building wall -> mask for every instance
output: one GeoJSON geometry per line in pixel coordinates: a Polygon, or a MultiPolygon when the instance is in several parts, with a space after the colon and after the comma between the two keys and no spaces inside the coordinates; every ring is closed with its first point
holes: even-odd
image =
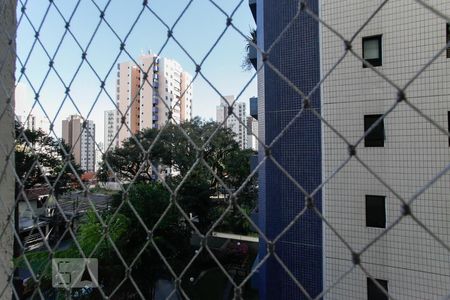
{"type": "Polygon", "coordinates": [[[82,169],[86,171],[95,171],[96,164],[95,163],[96,159],[96,155],[95,134],[95,125],[93,121],[87,120],[86,123],[86,128],[82,132],[81,137],[81,141],[80,145],[81,151],[80,158],[81,162],[80,164],[82,169]]]}
{"type": "Polygon", "coordinates": [[[11,263],[13,255],[13,227],[10,220],[13,213],[15,201],[15,188],[14,171],[12,167],[14,165],[14,138],[15,133],[14,126],[14,113],[15,101],[14,88],[15,80],[14,76],[15,72],[15,54],[16,46],[15,39],[12,38],[12,43],[8,43],[10,38],[16,36],[16,0],[7,0],[2,2],[2,7],[0,11],[0,61],[2,61],[2,67],[0,67],[0,80],[2,87],[0,90],[0,112],[2,112],[2,117],[0,117],[0,170],[2,170],[2,176],[0,176],[0,201],[2,205],[0,212],[0,226],[5,229],[0,238],[0,258],[2,262],[2,272],[0,272],[0,280],[2,292],[1,300],[11,299],[12,292],[10,276],[13,272],[13,263],[11,263]],[[8,161],[7,157],[8,152],[13,154],[10,156],[8,161]]]}
{"type": "MultiPolygon", "coordinates": [[[[320,81],[319,36],[318,23],[302,11],[299,16],[283,37],[272,49],[269,56],[270,62],[306,94],[320,81]]],[[[322,221],[309,209],[276,244],[275,251],[287,267],[313,298],[321,292],[323,287],[322,258],[322,221]]],[[[321,182],[321,122],[307,109],[302,115],[273,147],[271,154],[284,169],[303,187],[311,193],[321,182]]],[[[279,169],[272,161],[268,160],[259,171],[259,225],[269,239],[274,239],[295,217],[305,206],[305,196],[279,169]]],[[[259,137],[268,145],[301,109],[301,97],[269,67],[265,66],[262,74],[258,78],[258,102],[260,128],[259,137]]],[[[267,50],[297,13],[298,1],[263,0],[257,2],[257,24],[258,46],[267,50]]],[[[262,299],[307,299],[277,261],[272,256],[259,271],[260,287],[260,295],[262,299]]],[[[312,105],[320,113],[320,93],[316,91],[311,98],[312,105]]],[[[267,245],[261,238],[259,260],[267,254],[267,245]]],[[[307,1],[309,8],[318,13],[318,1],[307,1]]],[[[316,207],[321,211],[321,192],[314,199],[316,207]]],[[[264,151],[260,151],[260,159],[264,158],[264,151]]],[[[260,55],[257,64],[262,64],[260,55]]]]}
{"type": "Polygon", "coordinates": [[[136,66],[130,66],[129,72],[129,76],[130,80],[128,83],[128,87],[129,91],[127,96],[128,100],[129,112],[128,110],[127,124],[129,128],[128,133],[135,133],[139,131],[140,127],[140,88],[141,84],[140,79],[141,73],[140,69],[136,66]]]}
{"type": "Polygon", "coordinates": [[[50,125],[49,121],[45,117],[37,115],[30,113],[28,116],[25,111],[23,115],[16,115],[17,120],[21,123],[24,128],[29,130],[34,131],[40,130],[48,134],[49,132],[50,125]]]}
{"type": "MultiPolygon", "coordinates": [[[[388,281],[388,291],[396,299],[440,299],[450,292],[450,257],[448,252],[410,218],[406,218],[372,246],[361,258],[364,267],[376,278],[388,281]]],[[[358,156],[396,192],[407,200],[450,162],[449,139],[405,104],[400,104],[384,121],[386,137],[384,147],[370,148],[360,144],[357,149],[358,156]]],[[[355,52],[362,56],[362,37],[382,34],[382,65],[376,68],[401,87],[446,45],[446,22],[412,0],[389,1],[354,40],[353,47],[355,52]]],[[[397,91],[385,81],[350,54],[323,84],[322,111],[325,119],[353,144],[364,134],[363,115],[382,114],[396,102],[397,91]]],[[[325,217],[346,241],[356,250],[361,249],[382,232],[383,228],[366,227],[365,195],[377,195],[386,196],[386,226],[390,225],[401,213],[400,209],[401,203],[394,195],[356,161],[354,159],[324,187],[325,217]]],[[[444,128],[448,128],[447,113],[450,109],[450,60],[443,54],[405,91],[409,101],[444,128]]],[[[412,211],[426,226],[448,245],[450,241],[450,228],[449,175],[445,175],[422,194],[412,205],[412,211]]],[[[348,39],[356,32],[378,7],[382,1],[361,1],[357,0],[335,1],[321,0],[321,18],[348,39]]],[[[325,286],[329,285],[352,266],[350,253],[329,229],[325,227],[325,286]]],[[[323,127],[323,178],[329,176],[348,155],[347,147],[329,128],[323,127]]],[[[357,269],[342,280],[330,293],[327,299],[367,299],[366,275],[357,269]]],[[[343,42],[327,29],[321,28],[323,73],[327,72],[344,52],[343,42]]],[[[450,15],[450,2],[433,0],[427,3],[446,15],[450,15]]]]}
{"type": "Polygon", "coordinates": [[[180,77],[181,67],[179,64],[172,60],[164,58],[160,58],[160,87],[159,92],[161,96],[163,102],[158,104],[158,127],[162,127],[166,124],[169,110],[169,107],[173,109],[172,117],[179,122],[180,116],[180,109],[179,105],[176,105],[180,92],[175,90],[175,81],[180,82],[180,77]]]}
{"type": "Polygon", "coordinates": [[[81,117],[73,115],[69,117],[65,120],[62,121],[62,138],[65,143],[70,146],[74,159],[77,164],[81,165],[81,136],[80,138],[82,122],[81,121],[81,117]]]}
{"type": "Polygon", "coordinates": [[[119,113],[117,115],[117,121],[119,125],[119,144],[128,138],[139,130],[140,115],[139,111],[140,107],[140,96],[139,92],[140,80],[140,69],[133,64],[128,62],[118,64],[118,71],[117,94],[119,113]],[[122,120],[123,116],[126,123],[122,124],[122,120]]]}
{"type": "Polygon", "coordinates": [[[70,144],[74,158],[75,162],[81,165],[81,137],[80,139],[81,131],[82,127],[81,129],[82,122],[80,118],[75,118],[70,122],[69,123],[69,127],[71,131],[70,138],[71,136],[70,144]]]}
{"type": "Polygon", "coordinates": [[[239,102],[234,103],[235,99],[234,96],[224,96],[225,100],[221,98],[221,104],[216,107],[216,122],[221,124],[226,119],[225,123],[225,127],[230,129],[235,135],[235,140],[239,145],[241,149],[247,149],[247,130],[243,124],[246,124],[246,107],[245,103],[239,102]],[[233,105],[233,110],[234,114],[230,115],[228,113],[228,109],[229,105],[233,105]]]}
{"type": "Polygon", "coordinates": [[[140,80],[143,85],[141,90],[140,117],[140,128],[153,128],[154,120],[153,122],[154,108],[159,103],[158,94],[154,88],[158,83],[154,84],[155,76],[159,76],[158,67],[159,69],[158,63],[154,63],[157,58],[154,54],[147,54],[143,55],[139,58],[139,62],[144,72],[141,72],[141,76],[140,80]],[[147,79],[144,79],[145,71],[147,74],[147,79]]]}
{"type": "Polygon", "coordinates": [[[247,149],[247,132],[246,127],[242,124],[245,124],[246,120],[246,104],[244,103],[238,102],[234,105],[233,110],[234,114],[230,115],[227,120],[226,124],[228,129],[229,128],[236,134],[235,139],[238,143],[241,149],[247,149]]]}
{"type": "Polygon", "coordinates": [[[181,74],[181,82],[180,86],[181,86],[180,109],[180,116],[181,120],[187,121],[191,120],[193,116],[192,105],[193,89],[192,76],[188,73],[183,71],[181,74]]]}
{"type": "MultiPolygon", "coordinates": [[[[265,127],[266,129],[265,120],[265,69],[262,67],[263,63],[261,55],[258,51],[257,56],[257,68],[260,72],[257,72],[257,88],[258,102],[257,106],[258,114],[258,136],[263,143],[266,141],[265,127]]],[[[263,232],[267,232],[267,226],[266,226],[268,218],[266,218],[267,213],[266,206],[266,165],[264,164],[258,169],[258,212],[257,217],[259,229],[263,232]]],[[[261,38],[264,34],[265,15],[264,11],[265,7],[264,1],[258,0],[256,3],[256,10],[257,36],[260,36],[257,40],[258,45],[261,49],[265,49],[265,43],[263,38],[261,38]]],[[[254,277],[258,284],[258,291],[261,299],[268,299],[268,297],[264,297],[268,291],[267,286],[268,288],[267,280],[270,278],[268,262],[260,267],[254,277]]],[[[263,239],[260,239],[258,254],[257,258],[258,262],[267,254],[267,246],[263,239]]],[[[263,160],[265,156],[265,151],[258,151],[258,162],[263,160]]]]}
{"type": "Polygon", "coordinates": [[[83,119],[77,115],[73,115],[62,121],[62,137],[64,142],[71,147],[71,150],[74,157],[74,161],[81,166],[82,169],[86,171],[95,171],[95,151],[96,147],[95,142],[95,124],[89,120],[86,121],[86,127],[83,131],[83,119]]]}
{"type": "Polygon", "coordinates": [[[227,108],[225,106],[221,106],[221,105],[216,107],[216,122],[221,124],[222,123],[223,123],[227,115],[227,108]]]}
{"type": "Polygon", "coordinates": [[[116,118],[116,110],[109,110],[104,112],[104,148],[100,149],[104,152],[105,152],[114,148],[117,146],[116,130],[117,126],[116,118]]]}
{"type": "Polygon", "coordinates": [[[62,120],[62,139],[64,143],[69,144],[71,140],[71,132],[69,128],[69,121],[67,120],[62,120]]]}
{"type": "Polygon", "coordinates": [[[184,72],[181,65],[174,60],[166,58],[158,57],[154,54],[146,54],[139,57],[139,67],[129,62],[119,64],[117,97],[119,105],[118,122],[120,125],[120,116],[125,113],[130,105],[132,106],[126,116],[126,120],[131,128],[131,132],[124,127],[119,130],[119,143],[130,137],[132,133],[148,128],[161,128],[167,123],[169,110],[171,108],[173,119],[178,123],[192,119],[192,96],[193,90],[192,85],[189,85],[191,81],[191,77],[188,73],[184,72]],[[131,103],[132,95],[138,95],[138,101],[131,103]],[[144,78],[147,73],[147,79],[144,78]]]}

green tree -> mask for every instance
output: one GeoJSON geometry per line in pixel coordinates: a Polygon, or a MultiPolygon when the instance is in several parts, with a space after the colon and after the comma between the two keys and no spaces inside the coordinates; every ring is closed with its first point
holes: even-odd
{"type": "Polygon", "coordinates": [[[86,215],[78,230],[77,239],[81,248],[86,256],[90,256],[98,258],[103,263],[107,263],[111,255],[114,251],[109,238],[113,241],[118,248],[123,248],[123,237],[128,231],[130,222],[127,217],[120,213],[115,215],[109,214],[104,214],[103,219],[104,223],[108,225],[107,233],[102,224],[94,212],[91,209],[86,215]]]}
{"type": "MultiPolygon", "coordinates": [[[[250,157],[255,153],[251,150],[241,150],[232,131],[226,128],[219,128],[217,123],[210,121],[206,122],[197,117],[190,121],[178,125],[183,129],[185,134],[175,124],[168,124],[161,132],[155,129],[147,129],[136,134],[135,138],[131,138],[123,142],[122,146],[106,153],[104,164],[99,172],[105,177],[111,177],[111,169],[120,180],[151,183],[162,179],[153,171],[161,169],[169,169],[173,172],[163,178],[172,189],[176,189],[182,181],[183,183],[177,194],[177,200],[186,212],[198,217],[198,229],[202,232],[207,232],[217,213],[213,212],[228,203],[214,203],[211,199],[213,195],[223,194],[225,190],[221,186],[219,178],[232,190],[237,190],[250,174],[250,157]],[[192,167],[200,156],[210,168],[209,170],[202,161],[191,171],[192,167]],[[147,149],[152,145],[150,153],[147,157],[142,149],[147,149]],[[106,160],[111,168],[106,166],[106,160]],[[204,149],[200,154],[199,149],[204,149]]],[[[249,211],[256,206],[256,181],[252,178],[239,195],[238,203],[249,207],[249,211]]],[[[235,213],[235,217],[243,217],[235,213]]],[[[241,222],[247,222],[243,218],[241,222]]]]}
{"type": "MultiPolygon", "coordinates": [[[[34,131],[34,130],[23,129],[18,122],[16,124],[15,164],[15,169],[24,189],[28,189],[33,187],[38,184],[47,185],[47,180],[55,187],[54,192],[57,195],[70,188],[72,183],[76,180],[75,173],[81,175],[82,172],[78,164],[76,164],[72,154],[67,161],[64,150],[69,154],[70,148],[61,141],[56,140],[41,130],[34,131]],[[72,167],[68,166],[70,162],[72,167]]],[[[16,183],[16,193],[20,192],[20,182],[16,183]]]]}
{"type": "MultiPolygon", "coordinates": [[[[170,204],[170,194],[162,184],[155,182],[148,184],[135,184],[130,190],[127,195],[122,194],[116,195],[113,204],[114,208],[119,207],[120,203],[125,202],[120,212],[130,220],[130,228],[124,237],[128,255],[131,258],[135,258],[143,246],[150,233],[145,230],[150,230],[153,238],[160,249],[173,266],[180,265],[179,262],[184,262],[185,258],[186,250],[189,250],[190,231],[184,219],[176,207],[172,205],[161,220],[159,220],[170,204]],[[153,227],[157,224],[156,228],[153,227]]],[[[142,256],[142,259],[158,256],[151,245],[146,250],[146,255],[142,256]]],[[[162,262],[157,263],[153,260],[153,265],[164,269],[162,262]]],[[[141,265],[138,261],[137,266],[141,265]]]]}
{"type": "MultiPolygon", "coordinates": [[[[162,219],[160,219],[170,204],[170,194],[161,183],[138,183],[131,188],[127,194],[117,194],[114,198],[112,212],[120,208],[120,214],[107,216],[106,221],[110,226],[108,232],[127,265],[132,265],[132,274],[133,278],[146,298],[150,298],[150,288],[156,280],[164,277],[171,278],[171,273],[162,260],[151,240],[153,240],[173,270],[179,274],[186,265],[191,256],[190,241],[191,233],[180,213],[175,207],[170,208],[162,219]]],[[[104,240],[97,251],[101,258],[99,262],[99,270],[100,276],[108,279],[103,282],[105,291],[112,292],[124,277],[118,276],[110,276],[110,274],[124,274],[124,266],[111,244],[104,240]]],[[[87,250],[92,249],[105,235],[105,231],[96,217],[92,215],[85,224],[81,226],[78,235],[81,247],[87,250]]],[[[116,295],[117,299],[138,297],[137,292],[134,296],[135,289],[131,281],[126,281],[116,295]]]]}
{"type": "Polygon", "coordinates": [[[146,129],[135,134],[135,138],[130,138],[124,141],[121,146],[106,152],[103,156],[103,162],[97,174],[100,176],[101,181],[107,181],[106,179],[114,178],[116,177],[120,180],[126,181],[149,182],[153,181],[152,163],[156,164],[160,161],[161,152],[160,148],[162,144],[158,143],[153,149],[148,157],[145,155],[145,151],[148,150],[154,141],[158,133],[157,129],[146,129]],[[108,168],[107,161],[112,169],[108,168]]]}

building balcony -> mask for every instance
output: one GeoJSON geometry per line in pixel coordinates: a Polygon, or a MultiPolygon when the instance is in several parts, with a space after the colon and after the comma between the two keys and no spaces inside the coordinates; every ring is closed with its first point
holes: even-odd
{"type": "Polygon", "coordinates": [[[153,99],[152,103],[155,105],[157,105],[159,102],[159,98],[157,97],[153,97],[153,99]]]}

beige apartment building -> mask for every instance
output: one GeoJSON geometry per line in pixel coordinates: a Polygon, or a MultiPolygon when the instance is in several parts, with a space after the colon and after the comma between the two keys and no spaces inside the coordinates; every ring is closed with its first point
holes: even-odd
{"type": "Polygon", "coordinates": [[[89,120],[84,120],[81,116],[75,115],[70,115],[67,119],[62,121],[62,137],[64,142],[71,147],[75,162],[81,166],[84,171],[95,171],[95,125],[93,121],[89,120]],[[83,123],[86,123],[85,128],[83,131],[83,123]]]}
{"type": "Polygon", "coordinates": [[[181,65],[174,60],[157,56],[154,54],[147,54],[139,57],[137,61],[139,66],[132,62],[124,62],[118,64],[117,95],[118,106],[117,117],[118,142],[119,146],[125,140],[138,131],[147,128],[161,128],[166,124],[169,119],[169,112],[172,111],[172,119],[169,121],[179,123],[191,120],[192,116],[192,104],[193,88],[191,82],[192,78],[191,75],[184,71],[181,65]]]}

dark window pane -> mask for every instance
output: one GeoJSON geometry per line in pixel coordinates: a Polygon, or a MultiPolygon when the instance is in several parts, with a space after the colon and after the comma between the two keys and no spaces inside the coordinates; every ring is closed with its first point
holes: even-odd
{"type": "MultiPolygon", "coordinates": [[[[369,278],[367,278],[367,299],[370,300],[387,300],[389,299],[377,285],[369,278]]],[[[387,280],[375,279],[384,289],[387,293],[388,291],[388,284],[387,280]]]]}
{"type": "MultiPolygon", "coordinates": [[[[362,54],[363,58],[373,66],[381,66],[382,64],[382,38],[381,34],[376,36],[364,37],[362,40],[362,54]]],[[[368,66],[364,62],[363,66],[364,68],[368,66]]]]}
{"type": "Polygon", "coordinates": [[[366,204],[366,226],[369,227],[385,228],[386,224],[386,219],[385,200],[385,196],[367,195],[365,200],[366,204]]]}
{"type": "MultiPolygon", "coordinates": [[[[366,136],[364,142],[365,147],[384,147],[385,134],[384,131],[384,118],[383,120],[377,124],[377,126],[367,135],[366,136]]],[[[365,132],[383,115],[365,115],[364,118],[364,132],[365,132]]]]}
{"type": "MultiPolygon", "coordinates": [[[[447,23],[446,26],[446,43],[449,44],[450,40],[450,24],[447,23]]],[[[450,47],[448,47],[447,50],[447,58],[450,58],[450,47]]]]}

